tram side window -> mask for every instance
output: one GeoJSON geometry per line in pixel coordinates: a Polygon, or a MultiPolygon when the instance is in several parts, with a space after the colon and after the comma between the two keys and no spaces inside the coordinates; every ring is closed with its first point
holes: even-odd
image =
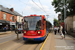
{"type": "Polygon", "coordinates": [[[43,26],[43,31],[46,27],[46,21],[44,21],[43,26]]]}

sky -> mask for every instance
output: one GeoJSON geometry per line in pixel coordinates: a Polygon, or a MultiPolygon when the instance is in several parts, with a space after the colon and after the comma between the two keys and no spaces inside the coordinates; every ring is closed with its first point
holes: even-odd
{"type": "Polygon", "coordinates": [[[51,5],[53,0],[0,0],[0,5],[2,5],[7,8],[15,8],[13,9],[22,15],[25,16],[36,14],[37,15],[45,15],[46,16],[46,20],[47,20],[51,22],[53,25],[53,20],[54,18],[58,19],[58,15],[59,13],[56,14],[54,10],[56,9],[51,5]],[[48,15],[48,16],[47,17],[47,15],[48,15]]]}

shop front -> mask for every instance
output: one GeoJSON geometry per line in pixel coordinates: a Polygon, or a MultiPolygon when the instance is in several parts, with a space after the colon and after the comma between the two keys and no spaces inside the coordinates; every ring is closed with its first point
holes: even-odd
{"type": "Polygon", "coordinates": [[[10,22],[10,30],[15,30],[16,23],[14,22],[10,22]]]}
{"type": "Polygon", "coordinates": [[[19,29],[19,27],[23,28],[22,22],[18,22],[17,25],[19,29]]]}
{"type": "Polygon", "coordinates": [[[0,32],[2,29],[2,23],[0,23],[0,32]]]}
{"type": "Polygon", "coordinates": [[[7,31],[10,30],[10,21],[0,20],[0,32],[1,32],[5,31],[4,29],[6,26],[6,31],[7,31]]]}

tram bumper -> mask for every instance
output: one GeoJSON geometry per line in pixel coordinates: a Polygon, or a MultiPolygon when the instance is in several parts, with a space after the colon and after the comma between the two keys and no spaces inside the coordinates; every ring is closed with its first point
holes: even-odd
{"type": "Polygon", "coordinates": [[[31,38],[23,37],[23,40],[27,40],[36,41],[44,41],[46,37],[46,36],[42,37],[36,38],[31,38]]]}

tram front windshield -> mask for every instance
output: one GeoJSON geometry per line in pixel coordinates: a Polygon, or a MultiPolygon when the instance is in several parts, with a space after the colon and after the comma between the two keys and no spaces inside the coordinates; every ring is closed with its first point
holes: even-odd
{"type": "Polygon", "coordinates": [[[43,18],[39,17],[25,17],[24,20],[24,30],[41,30],[41,19],[43,18]]]}

